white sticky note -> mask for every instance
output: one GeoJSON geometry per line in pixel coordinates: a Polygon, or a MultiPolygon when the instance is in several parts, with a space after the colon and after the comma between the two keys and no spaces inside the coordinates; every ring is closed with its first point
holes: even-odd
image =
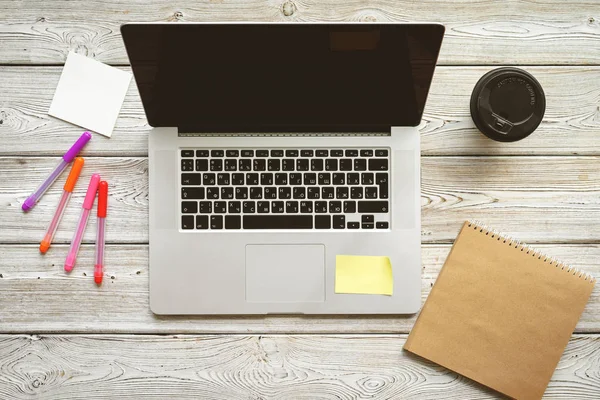
{"type": "Polygon", "coordinates": [[[101,134],[110,137],[113,130],[131,80],[132,74],[107,65],[76,53],[70,52],[67,57],[54,97],[49,110],[49,115],[101,134]]]}

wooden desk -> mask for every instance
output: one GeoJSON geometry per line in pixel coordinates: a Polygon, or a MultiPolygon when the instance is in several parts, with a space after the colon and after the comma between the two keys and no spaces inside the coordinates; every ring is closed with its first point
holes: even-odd
{"type": "MultiPolygon", "coordinates": [[[[415,317],[175,317],[157,317],[148,308],[148,234],[147,125],[135,86],[131,86],[112,139],[96,135],[85,150],[84,183],[95,170],[110,182],[106,279],[101,288],[96,288],[92,279],[94,218],[87,230],[78,268],[69,276],[61,270],[86,185],[80,182],[51,252],[42,257],[36,249],[58,200],[62,185],[56,185],[30,214],[23,215],[19,206],[82,130],[46,115],[68,50],[128,69],[118,25],[132,21],[209,21],[232,20],[275,21],[437,21],[447,25],[447,33],[422,125],[422,217],[423,297],[424,301],[464,219],[479,219],[599,278],[600,274],[600,10],[593,1],[409,1],[405,0],[289,1],[74,0],[28,1],[0,0],[0,280],[0,399],[50,398],[65,399],[101,397],[262,399],[271,398],[495,398],[497,394],[451,372],[400,351],[415,317]],[[477,133],[468,113],[470,91],[480,75],[498,65],[521,65],[536,76],[546,91],[548,107],[542,125],[530,138],[514,144],[498,144],[477,133]]],[[[600,301],[595,290],[545,395],[549,398],[596,399],[600,397],[600,301]]]]}

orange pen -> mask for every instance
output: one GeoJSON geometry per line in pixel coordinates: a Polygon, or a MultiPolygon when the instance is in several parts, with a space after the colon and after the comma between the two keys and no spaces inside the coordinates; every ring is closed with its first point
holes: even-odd
{"type": "Polygon", "coordinates": [[[50,246],[70,198],[74,187],[79,177],[82,168],[84,164],[84,159],[80,157],[75,158],[75,159],[65,184],[63,192],[54,215],[49,225],[45,235],[40,245],[40,252],[45,254],[50,246]]]}

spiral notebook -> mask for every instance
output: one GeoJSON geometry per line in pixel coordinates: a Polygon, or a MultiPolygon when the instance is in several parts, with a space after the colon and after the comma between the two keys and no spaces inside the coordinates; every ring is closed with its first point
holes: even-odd
{"type": "Polygon", "coordinates": [[[476,223],[465,222],[431,292],[404,346],[405,349],[509,396],[518,399],[537,399],[541,398],[587,302],[596,280],[585,273],[569,267],[522,244],[476,223]]]}

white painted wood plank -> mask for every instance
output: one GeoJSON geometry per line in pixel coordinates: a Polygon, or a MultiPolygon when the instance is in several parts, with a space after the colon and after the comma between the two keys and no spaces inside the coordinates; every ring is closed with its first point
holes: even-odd
{"type": "MultiPolygon", "coordinates": [[[[515,143],[501,144],[484,137],[474,126],[469,113],[469,102],[472,89],[479,78],[491,68],[484,67],[439,67],[436,72],[421,126],[423,155],[564,155],[568,154],[591,155],[600,155],[600,67],[532,67],[526,68],[537,77],[543,86],[547,96],[547,109],[543,122],[536,132],[526,139],[515,143]]],[[[80,133],[82,129],[46,115],[63,67],[0,67],[0,86],[2,90],[0,101],[0,155],[62,155],[80,133]]],[[[149,130],[136,87],[132,83],[111,140],[96,134],[84,154],[95,155],[147,156],[147,135],[149,130]]]]}
{"type": "MultiPolygon", "coordinates": [[[[415,399],[492,399],[501,397],[498,393],[444,368],[402,350],[406,335],[280,336],[276,335],[254,336],[93,336],[89,335],[55,336],[1,335],[0,340],[0,396],[13,399],[137,398],[218,399],[277,399],[319,398],[354,399],[358,398],[415,399]]],[[[600,354],[600,337],[575,335],[570,341],[559,363],[545,394],[544,399],[562,398],[577,399],[597,399],[600,395],[600,379],[598,373],[600,354]]]]}
{"type": "MultiPolygon", "coordinates": [[[[106,249],[105,281],[100,288],[93,283],[94,245],[85,245],[80,252],[77,265],[71,274],[64,273],[62,266],[68,250],[66,245],[55,246],[45,255],[41,255],[34,245],[0,245],[0,333],[26,332],[31,333],[70,333],[91,332],[114,333],[304,333],[409,333],[417,316],[269,316],[265,317],[157,316],[150,312],[148,297],[148,245],[111,245],[106,249]]],[[[600,278],[600,245],[539,245],[541,251],[600,278]]],[[[422,302],[426,299],[450,250],[450,245],[423,245],[422,302]]],[[[596,286],[576,328],[577,333],[600,332],[600,284],[596,286]]]]}
{"type": "MultiPolygon", "coordinates": [[[[478,219],[527,243],[600,242],[600,161],[600,157],[427,157],[422,159],[422,241],[426,243],[437,242],[452,242],[465,219],[478,219]]],[[[80,209],[90,175],[96,171],[109,182],[109,210],[107,240],[111,242],[139,243],[148,241],[148,196],[147,163],[146,158],[88,157],[81,176],[56,237],[57,242],[69,242],[80,213],[80,209]]],[[[61,177],[61,182],[54,185],[31,212],[23,213],[20,208],[23,201],[48,174],[56,164],[56,158],[27,157],[23,158],[0,157],[0,243],[36,243],[41,239],[58,201],[65,177],[61,177]]],[[[93,241],[95,236],[95,218],[91,218],[85,237],[85,241],[93,241]]]]}
{"type": "Polygon", "coordinates": [[[123,22],[162,21],[272,21],[291,22],[324,21],[368,21],[439,22],[446,25],[447,31],[439,62],[446,64],[587,64],[600,62],[600,18],[596,2],[579,0],[565,4],[564,0],[547,0],[543,2],[510,0],[499,2],[486,0],[475,3],[469,0],[449,1],[424,0],[417,2],[406,0],[331,0],[315,2],[287,0],[252,1],[242,0],[204,2],[177,0],[166,2],[159,0],[138,0],[84,1],[54,0],[50,2],[27,3],[13,0],[1,0],[0,5],[4,17],[0,26],[0,63],[62,63],[70,49],[108,63],[128,63],[118,28],[123,22]]]}

